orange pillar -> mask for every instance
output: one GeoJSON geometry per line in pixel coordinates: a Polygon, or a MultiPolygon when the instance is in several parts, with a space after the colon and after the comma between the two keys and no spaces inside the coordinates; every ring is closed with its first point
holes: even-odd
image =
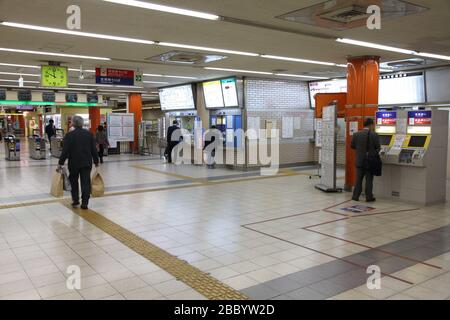
{"type": "Polygon", "coordinates": [[[139,124],[141,123],[142,119],[142,98],[141,94],[133,93],[129,94],[128,101],[128,112],[134,114],[134,123],[135,121],[134,130],[134,141],[132,144],[132,149],[136,154],[139,150],[138,149],[138,136],[139,124]]]}
{"type": "Polygon", "coordinates": [[[101,119],[100,114],[100,108],[98,107],[89,107],[89,111],[90,127],[90,132],[94,134],[95,134],[97,128],[100,124],[101,119]]]}
{"type": "Polygon", "coordinates": [[[351,147],[352,134],[351,129],[357,125],[360,131],[363,127],[364,119],[368,117],[374,117],[377,110],[379,86],[379,57],[373,56],[364,56],[366,57],[350,58],[348,62],[347,89],[347,98],[346,121],[347,130],[346,145],[346,172],[344,189],[350,192],[355,184],[356,177],[355,160],[355,154],[351,147]]]}

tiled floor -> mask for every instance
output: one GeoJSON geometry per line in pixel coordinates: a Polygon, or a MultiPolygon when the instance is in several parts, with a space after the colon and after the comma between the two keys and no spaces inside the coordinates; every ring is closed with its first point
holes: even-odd
{"type": "MultiPolygon", "coordinates": [[[[448,299],[450,294],[450,208],[448,204],[425,207],[380,199],[369,212],[351,213],[342,209],[357,204],[349,200],[349,194],[325,194],[313,188],[316,181],[307,176],[315,170],[290,170],[291,175],[263,178],[252,172],[247,173],[222,169],[209,170],[199,166],[168,166],[159,158],[128,156],[109,156],[101,169],[107,188],[107,197],[92,199],[90,205],[92,210],[162,249],[254,299],[448,299]],[[367,278],[366,267],[373,264],[380,265],[382,274],[381,289],[369,290],[366,285],[367,278]]],[[[48,194],[50,180],[57,159],[41,161],[27,160],[25,155],[20,163],[3,161],[2,149],[0,164],[0,299],[205,299],[198,292],[70,210],[59,202],[39,204],[33,202],[55,199],[48,194]],[[81,268],[81,290],[67,289],[68,268],[71,264],[81,268]]]]}

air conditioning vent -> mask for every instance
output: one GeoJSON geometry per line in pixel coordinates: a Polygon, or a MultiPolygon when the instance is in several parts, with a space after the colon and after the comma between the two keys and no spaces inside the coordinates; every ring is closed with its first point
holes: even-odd
{"type": "Polygon", "coordinates": [[[412,58],[414,59],[408,59],[404,60],[394,61],[386,63],[387,66],[395,68],[403,68],[414,67],[422,65],[426,64],[425,63],[424,59],[416,58],[412,58]]]}
{"type": "Polygon", "coordinates": [[[347,23],[363,19],[367,19],[370,15],[366,13],[366,8],[356,5],[352,5],[347,7],[339,9],[335,9],[331,11],[323,13],[319,15],[320,18],[329,20],[341,23],[347,23]]]}
{"type": "Polygon", "coordinates": [[[195,52],[181,51],[171,51],[166,53],[145,59],[147,60],[158,62],[178,64],[196,65],[200,64],[204,64],[215,61],[216,61],[228,58],[226,56],[209,54],[195,52]]]}

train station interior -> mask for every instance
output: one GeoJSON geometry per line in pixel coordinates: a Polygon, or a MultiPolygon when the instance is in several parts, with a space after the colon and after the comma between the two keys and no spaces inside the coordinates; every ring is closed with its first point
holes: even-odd
{"type": "Polygon", "coordinates": [[[78,0],[1,0],[0,13],[0,300],[450,300],[450,127],[450,1],[438,0],[245,0],[78,0]],[[91,199],[79,206],[73,198],[74,159],[85,157],[84,146],[88,149],[92,178],[91,199]],[[363,171],[367,185],[373,177],[373,188],[363,188],[360,196],[354,190],[363,171]],[[92,140],[92,148],[77,138],[77,132],[92,140]],[[376,160],[381,162],[381,174],[371,171],[376,160]],[[363,165],[357,164],[362,146],[363,165]],[[211,131],[216,140],[207,140],[211,131]]]}

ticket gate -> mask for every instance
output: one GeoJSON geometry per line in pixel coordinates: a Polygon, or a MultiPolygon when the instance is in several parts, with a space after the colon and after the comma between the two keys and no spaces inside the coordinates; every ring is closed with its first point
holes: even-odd
{"type": "Polygon", "coordinates": [[[11,134],[7,134],[4,138],[5,152],[5,159],[11,161],[19,161],[20,159],[20,141],[15,135],[11,134]]]}
{"type": "Polygon", "coordinates": [[[39,130],[34,130],[33,135],[29,137],[29,150],[30,158],[32,159],[39,160],[46,159],[46,147],[45,140],[44,138],[40,136],[40,134],[39,130]]]}
{"type": "Polygon", "coordinates": [[[63,144],[64,134],[64,130],[62,129],[56,129],[56,135],[52,137],[50,143],[50,147],[51,155],[54,157],[58,158],[61,156],[63,144]]]}

